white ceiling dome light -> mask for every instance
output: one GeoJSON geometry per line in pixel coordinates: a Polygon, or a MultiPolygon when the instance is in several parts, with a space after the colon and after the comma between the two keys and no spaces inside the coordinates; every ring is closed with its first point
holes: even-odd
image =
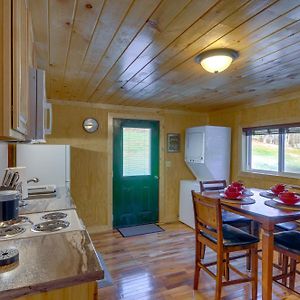
{"type": "Polygon", "coordinates": [[[239,56],[238,52],[232,49],[222,48],[218,49],[214,49],[203,52],[196,56],[195,59],[196,62],[202,65],[203,68],[207,71],[211,73],[219,73],[227,69],[235,59],[239,56]]]}

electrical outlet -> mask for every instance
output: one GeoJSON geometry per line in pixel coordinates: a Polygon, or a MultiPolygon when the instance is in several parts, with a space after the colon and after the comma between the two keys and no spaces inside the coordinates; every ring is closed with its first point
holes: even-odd
{"type": "Polygon", "coordinates": [[[170,168],[172,164],[171,161],[167,161],[169,160],[165,161],[165,166],[168,168],[170,168]]]}

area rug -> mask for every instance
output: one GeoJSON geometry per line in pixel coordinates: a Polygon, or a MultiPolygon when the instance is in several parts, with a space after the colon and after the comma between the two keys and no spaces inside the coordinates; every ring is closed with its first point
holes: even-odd
{"type": "Polygon", "coordinates": [[[128,227],[118,228],[118,230],[124,238],[125,237],[129,237],[148,234],[154,233],[161,232],[165,231],[161,227],[155,224],[147,224],[145,225],[134,226],[128,227]]]}
{"type": "Polygon", "coordinates": [[[113,281],[109,271],[108,270],[104,261],[100,253],[98,251],[97,253],[98,259],[102,268],[104,272],[104,279],[100,280],[97,281],[98,287],[99,288],[103,288],[108,286],[112,286],[113,285],[113,281]]]}

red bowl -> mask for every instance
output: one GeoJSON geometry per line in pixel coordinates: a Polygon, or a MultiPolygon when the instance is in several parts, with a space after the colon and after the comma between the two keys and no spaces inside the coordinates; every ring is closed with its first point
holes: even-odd
{"type": "Polygon", "coordinates": [[[229,185],[229,187],[228,185],[224,191],[225,193],[229,193],[233,194],[236,193],[240,193],[239,189],[238,188],[231,185],[229,185]]]}
{"type": "Polygon", "coordinates": [[[283,184],[276,184],[275,186],[271,187],[271,191],[275,194],[278,195],[280,193],[285,191],[285,185],[283,184]]]}
{"type": "Polygon", "coordinates": [[[236,198],[242,195],[241,191],[237,191],[239,190],[235,188],[229,186],[226,190],[225,188],[224,195],[225,193],[226,197],[231,198],[236,198]]]}
{"type": "Polygon", "coordinates": [[[240,197],[241,196],[243,195],[240,193],[224,193],[226,197],[232,199],[236,199],[240,197]]]}
{"type": "Polygon", "coordinates": [[[280,200],[286,204],[292,205],[297,203],[298,201],[299,203],[300,197],[298,197],[295,193],[291,192],[280,192],[278,196],[280,200]]]}
{"type": "Polygon", "coordinates": [[[236,188],[240,191],[245,189],[244,185],[242,183],[238,182],[233,182],[232,181],[231,186],[236,188]]]}

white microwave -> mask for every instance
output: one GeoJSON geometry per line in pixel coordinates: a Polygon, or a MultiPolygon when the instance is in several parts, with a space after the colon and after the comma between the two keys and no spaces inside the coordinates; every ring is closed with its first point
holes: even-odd
{"type": "Polygon", "coordinates": [[[30,125],[29,132],[26,139],[32,142],[45,142],[45,135],[51,134],[52,128],[52,107],[51,103],[47,102],[46,93],[45,76],[45,72],[46,71],[34,68],[30,68],[29,78],[30,82],[29,87],[29,103],[30,125]]]}

